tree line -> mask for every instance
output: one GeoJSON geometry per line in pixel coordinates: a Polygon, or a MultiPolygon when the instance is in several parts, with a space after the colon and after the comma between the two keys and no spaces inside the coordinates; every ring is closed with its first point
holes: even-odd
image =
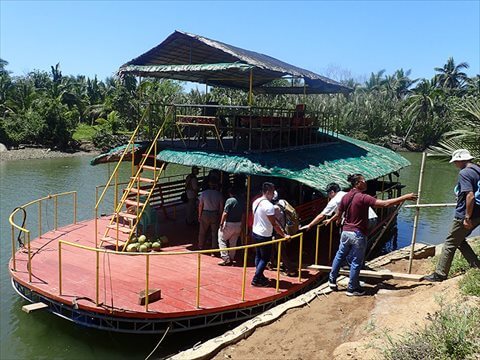
{"type": "MultiPolygon", "coordinates": [[[[131,132],[148,109],[148,104],[161,104],[184,103],[200,104],[215,101],[223,105],[248,105],[248,93],[238,90],[214,88],[207,94],[196,90],[185,91],[182,82],[160,79],[138,79],[132,76],[110,77],[103,81],[82,76],[63,76],[58,63],[48,71],[35,70],[24,76],[11,76],[7,61],[0,59],[0,142],[10,147],[22,144],[35,144],[64,150],[75,145],[73,138],[75,132],[84,127],[92,130],[92,140],[96,146],[105,148],[115,146],[122,138],[116,140],[115,136],[131,132]]],[[[273,106],[283,108],[293,108],[298,103],[306,103],[308,109],[321,112],[336,119],[341,133],[371,142],[386,145],[395,137],[408,144],[414,143],[419,150],[440,143],[443,148],[465,143],[480,156],[480,104],[480,76],[468,77],[464,71],[468,67],[468,63],[456,63],[452,57],[444,65],[435,69],[436,75],[431,79],[411,79],[411,71],[401,69],[388,76],[384,70],[371,74],[367,81],[361,83],[352,79],[345,79],[342,83],[354,89],[350,94],[333,94],[301,96],[297,95],[262,95],[255,98],[255,106],[273,106]]],[[[148,114],[158,126],[167,115],[161,111],[148,114]]]]}

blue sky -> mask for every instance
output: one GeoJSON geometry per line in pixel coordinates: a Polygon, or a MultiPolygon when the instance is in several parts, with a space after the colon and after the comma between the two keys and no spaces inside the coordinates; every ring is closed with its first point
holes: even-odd
{"type": "Polygon", "coordinates": [[[370,73],[385,69],[388,75],[400,68],[412,69],[412,77],[433,77],[435,67],[441,67],[451,55],[457,63],[466,61],[471,66],[466,72],[471,76],[480,73],[480,1],[228,1],[18,1],[0,0],[0,57],[9,62],[8,69],[15,75],[24,75],[35,69],[49,71],[51,66],[59,62],[63,75],[84,75],[101,79],[113,75],[120,65],[157,45],[176,29],[201,35],[233,45],[270,55],[284,61],[324,75],[339,78],[347,75],[364,80],[370,73]]]}

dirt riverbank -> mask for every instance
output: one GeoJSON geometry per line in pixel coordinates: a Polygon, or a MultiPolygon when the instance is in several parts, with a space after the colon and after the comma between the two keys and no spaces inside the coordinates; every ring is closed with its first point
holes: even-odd
{"type": "MultiPolygon", "coordinates": [[[[382,350],[388,345],[388,338],[397,339],[408,332],[422,328],[429,322],[428,317],[440,309],[440,302],[449,303],[457,301],[471,301],[479,306],[478,298],[465,298],[459,292],[458,283],[462,276],[457,276],[441,283],[411,282],[396,280],[381,281],[369,279],[366,285],[367,295],[360,297],[345,297],[345,284],[341,285],[338,292],[334,292],[316,299],[307,306],[290,310],[277,321],[267,326],[259,328],[249,337],[220,351],[213,359],[372,359],[383,359],[382,350]]],[[[431,258],[414,260],[412,274],[426,274],[432,271],[431,258]]],[[[408,260],[403,259],[389,263],[383,267],[395,272],[408,272],[408,260]]]]}
{"type": "Polygon", "coordinates": [[[83,151],[67,152],[53,151],[49,149],[39,148],[22,148],[24,149],[19,149],[0,152],[0,162],[6,161],[17,160],[37,159],[56,158],[64,157],[83,156],[94,156],[100,152],[96,151],[83,151]]]}

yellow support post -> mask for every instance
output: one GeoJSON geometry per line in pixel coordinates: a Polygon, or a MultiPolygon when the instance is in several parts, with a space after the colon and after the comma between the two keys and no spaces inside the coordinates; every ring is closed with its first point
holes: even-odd
{"type": "Polygon", "coordinates": [[[146,278],[145,297],[145,311],[148,312],[149,298],[149,259],[150,257],[147,253],[146,258],[146,278]]]}
{"type": "Polygon", "coordinates": [[[196,308],[200,308],[200,288],[201,280],[200,282],[201,268],[201,254],[200,251],[197,255],[197,282],[196,301],[196,308]]]}
{"type": "Polygon", "coordinates": [[[242,284],[242,296],[241,301],[245,301],[245,296],[246,278],[247,259],[248,252],[248,248],[245,248],[244,251],[244,260],[243,265],[242,284]]]}
{"type": "Polygon", "coordinates": [[[97,250],[96,253],[96,304],[98,307],[99,303],[99,254],[100,254],[97,250]]]}
{"type": "Polygon", "coordinates": [[[316,232],[316,238],[315,255],[315,265],[318,265],[318,255],[319,241],[320,225],[317,225],[316,232]]]}
{"type": "Polygon", "coordinates": [[[13,270],[16,271],[16,263],[15,254],[16,250],[15,241],[14,225],[12,225],[11,230],[12,248],[12,256],[13,266],[13,270]]]}
{"type": "MultiPolygon", "coordinates": [[[[246,203],[246,210],[247,218],[249,213],[250,207],[250,199],[251,183],[251,179],[250,175],[248,176],[247,177],[247,191],[246,198],[247,196],[246,203]]],[[[246,219],[245,224],[245,230],[244,245],[247,245],[248,243],[248,219],[246,219]]]]}
{"type": "Polygon", "coordinates": [[[303,233],[301,233],[300,236],[299,257],[299,266],[298,270],[299,274],[298,281],[301,282],[302,276],[302,265],[303,247],[303,233]]]}
{"type": "Polygon", "coordinates": [[[57,195],[54,195],[54,230],[57,230],[58,226],[58,199],[57,195]]]}
{"type": "Polygon", "coordinates": [[[62,241],[59,241],[58,245],[59,249],[58,248],[59,259],[58,263],[59,268],[58,272],[59,276],[59,294],[61,297],[62,293],[62,266],[61,257],[62,251],[61,247],[62,241]]]}
{"type": "Polygon", "coordinates": [[[98,248],[98,209],[99,208],[95,207],[95,224],[94,228],[95,232],[95,248],[98,248]]]}
{"type": "Polygon", "coordinates": [[[277,243],[278,250],[277,251],[277,260],[276,279],[276,291],[278,294],[279,290],[279,286],[280,270],[281,252],[281,246],[283,242],[283,239],[282,241],[277,243]]]}
{"type": "Polygon", "coordinates": [[[38,235],[40,239],[42,235],[42,208],[41,203],[42,205],[42,200],[40,200],[38,204],[39,205],[38,210],[38,235]]]}
{"type": "Polygon", "coordinates": [[[32,281],[32,277],[31,260],[31,252],[30,235],[30,231],[27,231],[28,250],[28,264],[29,282],[30,284],[32,281]]]}
{"type": "Polygon", "coordinates": [[[74,224],[78,223],[77,222],[77,193],[76,190],[73,194],[74,200],[74,224]]]}

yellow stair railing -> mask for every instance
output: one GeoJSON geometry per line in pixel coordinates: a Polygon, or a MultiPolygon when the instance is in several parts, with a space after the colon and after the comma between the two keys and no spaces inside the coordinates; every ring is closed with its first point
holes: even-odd
{"type": "Polygon", "coordinates": [[[166,121],[164,121],[140,163],[137,172],[131,178],[124,192],[122,197],[118,203],[103,236],[100,245],[101,247],[105,241],[115,246],[118,252],[119,243],[123,242],[123,249],[124,251],[129,241],[135,233],[141,218],[152,195],[155,190],[156,185],[165,167],[165,163],[163,163],[157,168],[157,146],[158,140],[164,129],[166,121]],[[135,213],[121,212],[124,205],[135,206],[135,213]],[[153,178],[144,178],[140,176],[144,170],[149,170],[153,171],[153,178]],[[153,158],[153,166],[146,165],[147,160],[151,158],[152,149],[154,153],[153,158]],[[145,182],[150,184],[150,188],[146,191],[140,184],[145,182]],[[120,225],[120,219],[129,221],[128,226],[120,225]],[[113,239],[109,234],[111,230],[115,230],[116,235],[113,239]],[[120,233],[128,234],[128,238],[120,239],[120,233]],[[133,194],[136,196],[136,201],[129,200],[129,196],[133,194]],[[140,201],[140,195],[144,198],[140,201]]]}

